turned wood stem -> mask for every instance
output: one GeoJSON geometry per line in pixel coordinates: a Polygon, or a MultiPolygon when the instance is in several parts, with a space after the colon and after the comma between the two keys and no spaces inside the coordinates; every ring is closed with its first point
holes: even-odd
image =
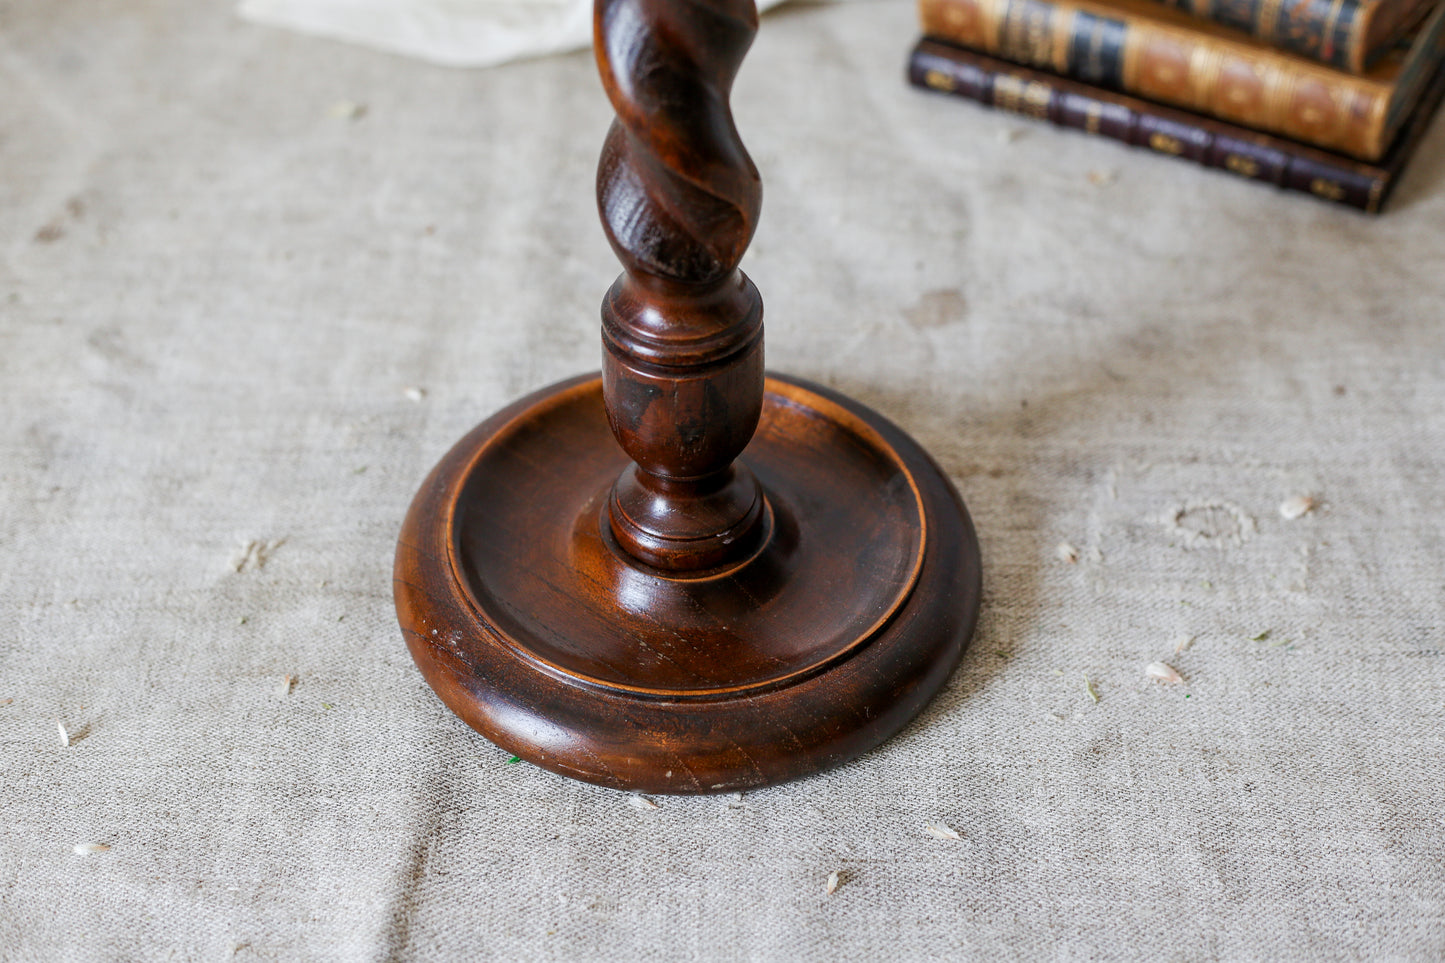
{"type": "Polygon", "coordinates": [[[609,496],[607,517],[613,537],[626,552],[649,566],[680,572],[710,569],[749,556],[767,536],[769,510],[759,482],[738,458],[756,429],[763,402],[762,297],[737,266],[756,229],[762,182],[734,126],[728,99],[734,76],[758,28],[753,0],[595,0],[595,49],[604,86],[617,115],[604,144],[597,177],[599,211],[606,233],[625,271],[602,301],[604,401],[612,433],[634,463],[618,478],[609,496]]]}
{"type": "Polygon", "coordinates": [[[971,636],[980,601],[979,547],[966,511],[948,480],[922,449],[888,420],[839,394],[783,376],[763,380],[763,308],[757,289],[737,268],[756,226],[762,191],[756,171],[738,137],[727,102],[731,83],[758,25],[752,0],[596,0],[596,48],[602,78],[617,115],[602,152],[597,185],[602,222],[625,271],[602,301],[603,373],[554,384],[499,411],[460,441],[421,485],[398,541],[395,583],[398,615],[414,658],[435,691],[461,718],[510,753],[563,775],[635,792],[729,792],[779,782],[851,760],[899,730],[943,687],[971,636]]]}

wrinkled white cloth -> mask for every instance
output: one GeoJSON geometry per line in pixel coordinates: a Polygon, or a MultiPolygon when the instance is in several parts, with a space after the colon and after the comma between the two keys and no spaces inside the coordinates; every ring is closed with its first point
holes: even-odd
{"type": "MultiPolygon", "coordinates": [[[[249,21],[355,43],[448,66],[483,67],[526,58],[579,49],[590,44],[593,0],[241,0],[237,12],[249,21]]],[[[759,8],[764,11],[787,0],[760,0],[759,8]]]]}

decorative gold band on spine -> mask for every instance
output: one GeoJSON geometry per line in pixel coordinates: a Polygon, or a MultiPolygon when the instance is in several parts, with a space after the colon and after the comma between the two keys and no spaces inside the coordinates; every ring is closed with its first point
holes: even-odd
{"type": "Polygon", "coordinates": [[[1299,79],[1297,75],[1278,70],[1267,70],[1265,74],[1265,92],[1262,121],[1272,129],[1291,135],[1297,135],[1301,132],[1290,113],[1290,108],[1295,99],[1296,87],[1299,79]]]}
{"type": "Polygon", "coordinates": [[[1323,25],[1322,36],[1327,43],[1333,35],[1337,22],[1343,11],[1345,0],[1333,0],[1328,14],[1323,25]]]}
{"type": "Polygon", "coordinates": [[[1004,16],[1009,0],[977,0],[976,8],[980,14],[982,33],[987,45],[986,49],[997,50],[1002,42],[1002,32],[1004,20],[1004,16]]]}
{"type": "Polygon", "coordinates": [[[1219,81],[1223,68],[1225,54],[1221,52],[1200,44],[1191,51],[1189,67],[1189,81],[1188,92],[1189,104],[1193,109],[1205,112],[1216,106],[1211,100],[1223,91],[1219,81]]]}
{"type": "Polygon", "coordinates": [[[1272,43],[1276,33],[1278,19],[1280,10],[1283,5],[1284,0],[1264,0],[1256,7],[1254,19],[1255,34],[1261,41],[1272,43]]]}
{"type": "Polygon", "coordinates": [[[1061,6],[1058,17],[1056,16],[1052,37],[1050,62],[1054,71],[1064,75],[1070,73],[1070,51],[1075,32],[1080,29],[1079,22],[1080,11],[1075,7],[1066,7],[1061,6]]]}
{"type": "Polygon", "coordinates": [[[1123,38],[1122,63],[1120,67],[1120,76],[1124,90],[1139,90],[1139,78],[1141,31],[1135,29],[1130,25],[1126,23],[1123,38]]]}

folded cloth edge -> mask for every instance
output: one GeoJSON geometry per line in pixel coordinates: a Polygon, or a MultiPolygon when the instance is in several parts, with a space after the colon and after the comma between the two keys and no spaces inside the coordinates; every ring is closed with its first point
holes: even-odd
{"type": "MultiPolygon", "coordinates": [[[[449,67],[477,68],[586,48],[591,42],[592,0],[567,0],[560,2],[477,0],[240,0],[236,12],[245,21],[356,44],[449,67]]],[[[759,7],[763,11],[787,0],[760,0],[759,7]]]]}

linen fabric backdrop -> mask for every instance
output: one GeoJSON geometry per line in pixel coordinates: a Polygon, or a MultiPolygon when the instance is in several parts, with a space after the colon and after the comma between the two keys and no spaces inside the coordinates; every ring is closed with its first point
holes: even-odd
{"type": "Polygon", "coordinates": [[[743,265],[764,293],[770,365],[842,389],[894,419],[933,453],[967,499],[983,544],[986,595],[979,633],[944,693],[896,739],[837,771],[737,797],[635,799],[513,763],[446,711],[410,662],[392,614],[393,542],[410,498],[433,463],[471,426],[519,394],[599,364],[598,303],[618,270],[595,217],[592,171],[611,113],[586,52],[481,71],[450,70],[241,22],[225,0],[0,1],[0,847],[0,960],[1093,960],[1438,960],[1445,956],[1445,325],[1445,128],[1435,126],[1388,214],[1375,218],[907,87],[902,67],[917,26],[907,2],[786,6],[767,17],[734,91],[736,119],[765,179],[762,225],[743,265]],[[1183,684],[1153,682],[1150,662],[1177,668],[1183,684]]]}

